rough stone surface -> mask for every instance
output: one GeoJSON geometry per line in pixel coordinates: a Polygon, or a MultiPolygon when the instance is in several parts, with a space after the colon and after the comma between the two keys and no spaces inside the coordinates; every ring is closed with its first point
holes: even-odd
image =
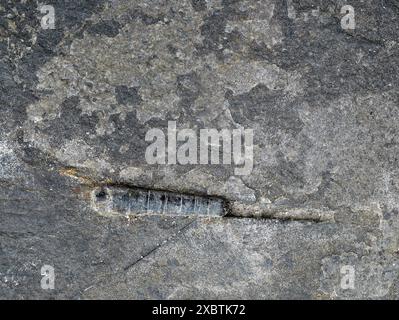
{"type": "Polygon", "coordinates": [[[354,298],[399,299],[399,1],[283,0],[145,0],[45,1],[56,9],[55,29],[42,30],[40,22],[42,16],[35,1],[2,1],[0,5],[0,233],[0,299],[33,299],[42,298],[75,299],[115,298],[132,299],[234,298],[243,299],[349,299],[354,298]],[[234,176],[234,167],[227,165],[148,165],[145,160],[145,133],[152,128],[167,128],[169,119],[176,121],[179,128],[254,129],[254,168],[249,176],[234,176]],[[248,210],[234,217],[208,218],[189,216],[145,216],[134,218],[103,216],[94,209],[87,193],[102,182],[115,183],[159,190],[214,196],[248,205],[248,210]],[[340,8],[346,4],[354,5],[356,30],[342,30],[340,8]],[[43,290],[40,285],[42,265],[52,265],[55,270],[55,290],[43,290]],[[341,267],[350,265],[355,269],[354,289],[343,289],[341,267]],[[260,204],[277,213],[277,219],[253,219],[251,210],[260,204]],[[307,218],[313,211],[335,215],[332,221],[318,222],[307,218]]]}

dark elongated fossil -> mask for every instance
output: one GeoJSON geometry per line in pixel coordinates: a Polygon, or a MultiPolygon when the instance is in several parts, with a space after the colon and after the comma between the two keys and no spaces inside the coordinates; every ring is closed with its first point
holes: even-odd
{"type": "Polygon", "coordinates": [[[231,201],[221,198],[209,196],[177,193],[169,191],[154,190],[127,186],[104,185],[94,188],[91,193],[92,205],[96,211],[103,215],[117,215],[121,214],[126,216],[137,215],[159,215],[182,216],[217,217],[223,217],[227,216],[239,218],[270,218],[288,220],[305,220],[317,222],[334,220],[334,212],[327,210],[321,210],[310,208],[287,208],[268,204],[258,203],[249,204],[235,201],[231,201]]]}
{"type": "Polygon", "coordinates": [[[225,204],[223,200],[218,198],[181,194],[165,191],[149,190],[138,188],[130,188],[114,186],[104,186],[96,188],[92,194],[92,201],[94,206],[98,211],[102,211],[106,213],[118,213],[126,215],[158,214],[191,216],[189,215],[210,216],[224,216],[227,212],[225,209],[225,204]]]}
{"type": "Polygon", "coordinates": [[[186,216],[211,217],[218,218],[222,217],[290,220],[317,222],[335,222],[335,215],[341,212],[327,208],[314,208],[310,206],[281,205],[261,200],[251,203],[244,203],[240,201],[231,200],[218,196],[204,195],[167,190],[156,190],[147,185],[139,187],[121,183],[96,181],[88,175],[84,175],[74,168],[66,168],[61,171],[63,175],[79,179],[82,185],[81,193],[86,200],[90,199],[92,208],[101,215],[108,216],[122,215],[126,216],[155,215],[186,216]]]}

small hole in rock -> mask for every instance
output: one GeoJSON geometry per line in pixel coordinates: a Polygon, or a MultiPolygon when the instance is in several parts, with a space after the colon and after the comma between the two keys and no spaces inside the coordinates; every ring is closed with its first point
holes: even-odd
{"type": "Polygon", "coordinates": [[[96,194],[96,197],[98,201],[102,201],[106,199],[107,195],[107,193],[103,190],[100,191],[100,192],[96,194]]]}

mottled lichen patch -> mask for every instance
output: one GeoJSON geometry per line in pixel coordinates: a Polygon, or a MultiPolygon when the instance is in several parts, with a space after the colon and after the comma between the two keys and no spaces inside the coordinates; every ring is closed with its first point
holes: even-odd
{"type": "MultiPolygon", "coordinates": [[[[276,204],[287,203],[294,207],[327,203],[332,209],[366,201],[374,191],[383,185],[383,177],[394,172],[395,132],[397,127],[388,109],[395,110],[395,97],[392,93],[367,95],[354,89],[355,96],[319,96],[325,82],[335,76],[328,67],[337,64],[325,61],[324,49],[315,46],[315,42],[325,43],[321,35],[309,28],[312,42],[303,44],[301,30],[313,22],[326,28],[321,31],[338,41],[342,36],[329,27],[332,21],[319,18],[329,14],[331,8],[306,8],[290,7],[290,17],[284,18],[284,7],[272,1],[254,3],[250,1],[205,3],[188,1],[155,2],[149,7],[145,1],[117,1],[92,17],[90,26],[99,26],[98,32],[84,31],[82,37],[61,48],[66,54],[52,59],[38,71],[40,99],[27,108],[28,120],[25,124],[25,139],[44,151],[54,154],[64,164],[93,169],[101,175],[119,175],[120,179],[142,184],[147,176],[146,184],[166,188],[198,191],[232,197],[227,188],[232,172],[227,166],[204,167],[148,166],[145,162],[145,133],[151,128],[165,128],[167,120],[175,120],[180,128],[252,128],[254,132],[254,173],[241,179],[244,185],[234,196],[235,200],[250,199],[254,201],[264,198],[276,204]],[[128,167],[143,168],[147,173],[139,177],[123,176],[128,167]],[[293,32],[298,38],[287,37],[287,26],[299,25],[293,32]],[[370,168],[363,155],[367,151],[371,156],[366,160],[384,165],[370,168]],[[389,127],[386,137],[379,137],[377,127],[389,127]],[[110,28],[115,32],[103,35],[99,32],[110,28]],[[376,105],[390,106],[380,110],[375,109],[376,105]],[[257,47],[263,55],[254,54],[257,47]],[[309,19],[304,19],[304,14],[309,11],[309,19]],[[288,25],[285,19],[293,20],[288,25]]],[[[358,65],[367,63],[363,51],[374,45],[360,45],[358,65]]],[[[343,89],[342,81],[332,81],[337,87],[329,88],[327,93],[343,89]]],[[[339,63],[337,72],[344,72],[344,65],[339,63]]]]}
{"type": "MultiPolygon", "coordinates": [[[[236,117],[237,109],[246,107],[241,103],[231,105],[230,97],[244,95],[259,87],[273,95],[285,95],[285,105],[293,100],[302,90],[296,72],[289,73],[265,61],[253,61],[240,58],[243,52],[230,47],[225,47],[224,58],[220,60],[219,49],[205,53],[202,49],[209,41],[216,41],[211,32],[219,22],[212,17],[216,15],[224,19],[220,29],[225,34],[237,33],[247,37],[252,31],[245,28],[257,21],[267,27],[274,25],[273,40],[281,36],[273,20],[274,10],[259,12],[259,5],[253,6],[248,2],[232,8],[224,4],[220,9],[197,10],[190,1],[156,2],[150,9],[145,2],[118,1],[98,15],[94,15],[82,38],[75,39],[71,44],[61,49],[67,53],[50,61],[37,72],[41,94],[40,100],[27,108],[28,120],[25,125],[26,139],[49,153],[55,144],[64,146],[54,154],[65,164],[81,167],[96,163],[94,170],[123,171],[127,166],[144,166],[145,132],[155,126],[164,127],[163,121],[175,119],[181,127],[190,127],[194,129],[205,127],[236,128],[246,125],[244,120],[236,117]],[[152,23],[148,23],[150,17],[154,17],[152,23]],[[78,154],[74,155],[72,145],[78,154]]],[[[214,179],[222,184],[232,175],[228,169],[226,173],[214,179]]],[[[252,123],[248,126],[262,131],[263,123],[252,123]]],[[[272,47],[276,42],[261,37],[258,41],[269,41],[272,47]]],[[[199,167],[201,172],[208,174],[210,170],[199,167]]],[[[164,175],[164,180],[171,179],[171,175],[164,175]]],[[[210,48],[220,45],[212,42],[210,48]]],[[[263,92],[258,100],[263,102],[263,92]]],[[[164,173],[181,169],[173,168],[164,173]]],[[[244,43],[252,40],[248,38],[244,43]]]]}

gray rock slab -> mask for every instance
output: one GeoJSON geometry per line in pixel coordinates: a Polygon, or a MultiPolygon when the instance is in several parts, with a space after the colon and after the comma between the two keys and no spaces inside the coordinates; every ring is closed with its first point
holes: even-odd
{"type": "MultiPolygon", "coordinates": [[[[399,134],[399,4],[397,0],[378,2],[299,0],[217,0],[213,1],[175,0],[136,0],[66,1],[49,0],[55,11],[55,29],[43,29],[39,20],[44,16],[33,1],[2,1],[0,8],[0,299],[89,299],[106,298],[141,299],[226,298],[249,299],[399,299],[399,287],[399,134]],[[254,130],[253,169],[249,175],[236,175],[234,166],[226,164],[204,165],[151,165],[146,162],[146,133],[153,128],[167,130],[169,121],[175,121],[178,129],[250,129],[254,130]],[[185,215],[115,215],[94,205],[92,194],[104,185],[132,187],[169,193],[174,200],[178,194],[222,201],[228,208],[227,216],[185,215]],[[341,7],[348,4],[354,7],[356,26],[354,30],[343,30],[341,7]],[[55,274],[55,289],[45,290],[41,285],[43,265],[53,266],[55,274]]],[[[124,210],[137,203],[121,199],[124,210]]]]}

